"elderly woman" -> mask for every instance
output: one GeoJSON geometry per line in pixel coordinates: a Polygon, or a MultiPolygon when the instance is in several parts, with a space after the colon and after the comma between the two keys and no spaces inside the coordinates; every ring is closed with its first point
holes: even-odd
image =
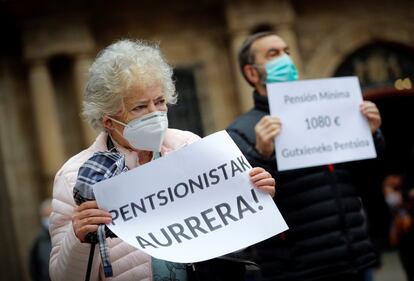
{"type": "MultiPolygon", "coordinates": [[[[198,136],[186,131],[168,129],[167,104],[174,104],[177,98],[172,77],[172,68],[164,60],[157,47],[141,42],[122,40],[111,45],[100,53],[90,69],[85,95],[83,115],[92,127],[101,131],[95,142],[90,147],[68,160],[56,175],[54,186],[53,212],[50,219],[50,229],[52,241],[52,249],[50,263],[50,275],[53,280],[84,280],[88,265],[90,250],[88,235],[95,232],[102,226],[111,222],[111,214],[98,208],[96,201],[92,200],[84,202],[78,206],[74,203],[73,191],[81,174],[83,163],[91,159],[100,153],[113,153],[120,156],[124,161],[126,170],[137,167],[198,140],[198,136]]],[[[104,272],[101,259],[96,250],[90,266],[90,280],[104,280],[108,275],[113,280],[190,280],[186,266],[155,259],[117,238],[107,239],[103,236],[108,248],[111,267],[111,273],[104,272]]],[[[253,183],[257,188],[274,195],[275,182],[269,173],[260,168],[253,168],[249,174],[253,183]]],[[[216,266],[213,262],[195,275],[204,280],[218,280],[215,275],[216,266]]],[[[83,180],[89,181],[87,173],[82,175],[83,180]]]]}

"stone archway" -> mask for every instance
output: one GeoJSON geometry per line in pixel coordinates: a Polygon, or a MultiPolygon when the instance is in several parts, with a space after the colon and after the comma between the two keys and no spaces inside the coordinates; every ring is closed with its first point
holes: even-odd
{"type": "Polygon", "coordinates": [[[405,164],[408,155],[414,144],[414,132],[406,128],[406,122],[411,119],[411,110],[414,105],[414,91],[412,88],[412,82],[414,79],[414,48],[393,42],[385,42],[377,40],[350,52],[330,75],[333,76],[348,76],[353,75],[358,76],[363,93],[364,99],[369,99],[376,103],[382,116],[382,124],[381,128],[386,139],[387,146],[383,157],[384,161],[385,173],[403,173],[405,169],[405,164]]]}
{"type": "MultiPolygon", "coordinates": [[[[382,180],[389,173],[404,173],[407,157],[414,144],[414,133],[406,127],[407,121],[411,119],[411,109],[414,104],[414,92],[411,85],[414,75],[413,67],[398,74],[386,71],[385,76],[381,77],[384,72],[374,74],[379,79],[362,79],[361,83],[365,99],[373,100],[377,105],[382,115],[382,124],[381,128],[386,140],[386,150],[379,154],[381,161],[372,161],[364,170],[364,174],[358,180],[365,187],[359,191],[363,200],[370,226],[369,230],[371,237],[380,248],[387,246],[388,232],[387,209],[381,189],[382,180]],[[394,82],[400,80],[399,86],[394,82]]],[[[357,55],[364,57],[361,51],[371,51],[371,67],[377,50],[376,47],[383,47],[391,52],[394,46],[397,53],[404,46],[410,54],[410,62],[414,60],[414,39],[410,35],[414,30],[414,24],[399,22],[392,20],[374,22],[362,21],[350,22],[341,27],[334,35],[326,39],[324,44],[318,47],[308,64],[305,70],[307,77],[325,77],[351,75],[363,73],[363,77],[367,72],[368,59],[362,60],[362,71],[346,72],[342,66],[353,59],[357,55]]],[[[374,64],[377,70],[385,70],[377,66],[382,64],[374,64]]]]}
{"type": "Polygon", "coordinates": [[[412,34],[414,31],[414,24],[402,21],[388,20],[380,20],[376,21],[364,20],[352,21],[342,26],[338,30],[333,36],[324,39],[324,43],[319,46],[311,57],[310,61],[306,64],[304,73],[307,78],[315,78],[328,77],[332,76],[339,64],[352,52],[360,47],[379,40],[393,42],[403,44],[409,46],[414,46],[414,38],[412,34]]]}

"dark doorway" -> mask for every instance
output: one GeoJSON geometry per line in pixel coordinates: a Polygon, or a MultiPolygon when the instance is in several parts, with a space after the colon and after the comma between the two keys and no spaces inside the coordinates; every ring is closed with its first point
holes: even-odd
{"type": "Polygon", "coordinates": [[[414,92],[411,87],[414,80],[414,51],[406,46],[388,42],[374,42],[351,53],[336,70],[333,76],[358,76],[364,99],[373,101],[379,109],[382,119],[381,129],[385,139],[385,150],[380,158],[372,161],[362,172],[356,180],[361,185],[359,189],[368,219],[368,227],[371,238],[379,250],[389,247],[389,230],[391,219],[390,210],[385,202],[382,187],[385,176],[392,174],[401,174],[405,172],[409,153],[414,145],[414,134],[411,123],[414,119],[411,111],[414,106],[414,92]]]}
{"type": "Polygon", "coordinates": [[[386,141],[386,147],[384,163],[385,167],[384,173],[400,173],[404,172],[406,162],[410,151],[414,144],[414,132],[410,123],[414,119],[411,111],[414,106],[414,92],[412,89],[412,83],[414,80],[414,50],[406,46],[389,42],[375,42],[359,49],[350,54],[337,69],[334,76],[348,76],[353,75],[358,76],[363,93],[364,99],[371,100],[376,103],[380,111],[383,122],[381,128],[386,141]]]}
{"type": "Polygon", "coordinates": [[[204,135],[196,88],[196,84],[194,74],[194,70],[191,68],[176,68],[174,71],[174,78],[176,85],[176,89],[178,93],[178,99],[177,104],[169,106],[168,116],[169,118],[169,127],[184,130],[190,131],[202,137],[204,135]]]}
{"type": "Polygon", "coordinates": [[[378,94],[377,95],[373,94],[369,99],[376,103],[381,113],[382,119],[382,124],[381,129],[386,139],[385,162],[385,170],[386,174],[400,174],[405,172],[406,166],[408,159],[409,153],[414,146],[414,134],[413,125],[414,117],[412,110],[414,107],[414,91],[408,91],[401,93],[397,91],[391,91],[388,95],[378,94]]]}

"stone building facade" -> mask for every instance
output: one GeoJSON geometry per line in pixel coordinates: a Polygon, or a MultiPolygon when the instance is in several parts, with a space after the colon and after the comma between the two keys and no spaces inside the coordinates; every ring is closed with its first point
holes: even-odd
{"type": "Polygon", "coordinates": [[[204,135],[223,129],[237,116],[252,107],[251,90],[240,75],[236,58],[237,50],[244,38],[254,30],[273,29],[287,41],[302,78],[317,78],[358,74],[366,97],[378,102],[384,119],[384,132],[391,142],[390,163],[390,171],[401,171],[405,154],[414,143],[414,133],[402,124],[411,118],[409,111],[414,102],[413,80],[414,76],[414,4],[409,0],[326,1],[322,0],[254,0],[104,1],[51,1],[5,0],[0,2],[0,16],[2,40],[0,49],[0,221],[3,230],[0,234],[4,247],[0,263],[0,280],[28,280],[28,251],[38,229],[37,207],[41,199],[51,195],[54,174],[66,159],[91,143],[96,135],[79,117],[86,71],[100,49],[119,38],[133,38],[158,42],[167,59],[176,69],[177,88],[180,94],[179,104],[171,109],[171,124],[175,127],[188,129],[204,135]]]}

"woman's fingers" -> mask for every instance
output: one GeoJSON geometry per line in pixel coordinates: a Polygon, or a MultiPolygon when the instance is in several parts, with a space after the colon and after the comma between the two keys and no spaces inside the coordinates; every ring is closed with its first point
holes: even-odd
{"type": "Polygon", "coordinates": [[[84,209],[86,210],[78,211],[75,210],[75,212],[72,218],[80,220],[91,217],[105,217],[110,218],[112,217],[110,213],[106,211],[98,209],[84,209]]]}
{"type": "Polygon", "coordinates": [[[265,185],[267,186],[256,186],[256,188],[262,191],[267,193],[268,194],[272,197],[276,196],[275,195],[275,187],[270,185],[265,185]]]}
{"type": "Polygon", "coordinates": [[[75,234],[81,242],[85,242],[85,238],[88,233],[97,231],[99,224],[107,224],[112,221],[112,217],[110,213],[106,211],[98,209],[96,201],[88,201],[83,203],[78,207],[76,208],[74,213],[72,217],[72,223],[75,234]]]}
{"type": "Polygon", "coordinates": [[[269,194],[273,197],[275,193],[275,186],[276,182],[269,172],[260,167],[256,167],[251,170],[249,174],[252,182],[255,186],[257,188],[269,194]]]}

